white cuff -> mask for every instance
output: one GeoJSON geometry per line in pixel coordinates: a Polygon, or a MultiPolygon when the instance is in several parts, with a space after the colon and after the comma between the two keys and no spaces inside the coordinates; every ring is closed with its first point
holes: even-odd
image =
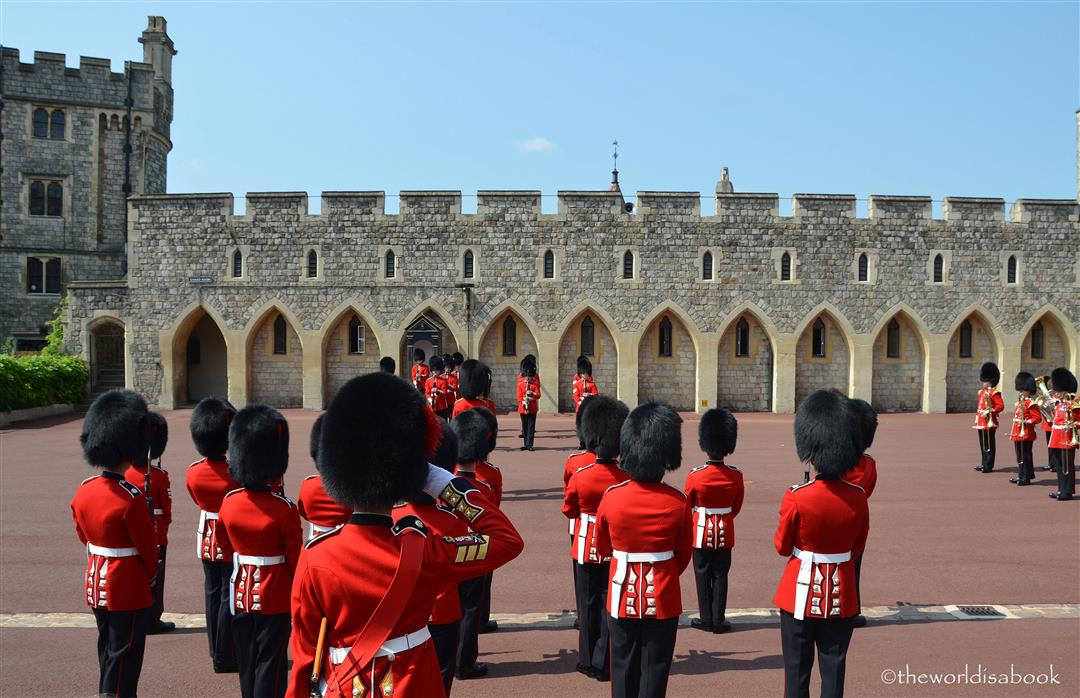
{"type": "Polygon", "coordinates": [[[441,494],[454,478],[453,474],[439,467],[429,463],[427,477],[423,488],[424,492],[436,500],[440,498],[441,494]]]}

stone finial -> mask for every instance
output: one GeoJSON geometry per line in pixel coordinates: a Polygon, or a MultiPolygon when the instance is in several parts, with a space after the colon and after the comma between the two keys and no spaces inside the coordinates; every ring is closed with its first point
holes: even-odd
{"type": "Polygon", "coordinates": [[[716,186],[716,194],[723,194],[734,193],[733,185],[729,178],[729,170],[727,166],[722,167],[721,178],[716,186]]]}

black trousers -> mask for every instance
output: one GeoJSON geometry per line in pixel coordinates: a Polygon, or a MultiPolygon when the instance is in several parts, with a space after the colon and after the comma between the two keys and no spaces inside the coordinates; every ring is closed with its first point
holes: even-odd
{"type": "Polygon", "coordinates": [[[528,414],[519,414],[521,421],[524,443],[524,447],[530,449],[533,447],[536,425],[536,413],[528,414]]]}
{"type": "Polygon", "coordinates": [[[1058,469],[1057,473],[1058,489],[1060,493],[1070,495],[1075,495],[1076,484],[1075,461],[1076,449],[1050,449],[1052,452],[1057,450],[1058,469]]]}
{"type": "Polygon", "coordinates": [[[630,619],[609,617],[608,621],[611,644],[611,678],[613,698],[661,698],[665,696],[674,650],[679,619],[630,619]]]}
{"type": "Polygon", "coordinates": [[[996,428],[990,429],[977,429],[981,454],[981,465],[984,470],[992,470],[995,464],[996,448],[996,428]]]}
{"type": "Polygon", "coordinates": [[[730,548],[710,549],[693,549],[694,574],[696,582],[699,612],[702,622],[707,625],[719,625],[725,622],[728,587],[728,574],[730,569],[732,552],[730,548]]]}
{"type": "Polygon", "coordinates": [[[92,608],[98,629],[99,694],[113,694],[121,698],[132,698],[137,696],[137,689],[143,663],[147,624],[151,611],[147,609],[123,611],[111,611],[100,608],[92,608]]]}
{"type": "Polygon", "coordinates": [[[148,622],[148,630],[153,629],[160,621],[163,611],[163,593],[165,578],[167,550],[167,546],[158,546],[158,565],[155,579],[155,583],[151,590],[153,601],[152,612],[148,622]]]}
{"type": "Polygon", "coordinates": [[[202,563],[204,575],[205,608],[210,657],[212,658],[215,670],[227,671],[236,666],[235,648],[232,627],[230,588],[229,582],[232,572],[232,562],[212,562],[203,560],[202,563]]]}
{"type": "Polygon", "coordinates": [[[491,598],[493,578],[493,573],[489,573],[483,577],[483,590],[481,600],[479,622],[478,627],[483,627],[490,621],[491,605],[491,598]]]}
{"type": "Polygon", "coordinates": [[[859,556],[854,559],[854,564],[857,600],[861,608],[861,570],[863,553],[860,553],[859,556]]]}
{"type": "Polygon", "coordinates": [[[1049,448],[1049,443],[1051,435],[1051,432],[1044,432],[1048,448],[1048,466],[1051,472],[1057,472],[1060,468],[1060,450],[1058,449],[1049,448]]]}
{"type": "Polygon", "coordinates": [[[1018,479],[1022,481],[1029,481],[1034,479],[1034,474],[1033,455],[1032,451],[1033,441],[1014,441],[1014,448],[1016,455],[1018,467],[1018,479]]]}
{"type": "Polygon", "coordinates": [[[460,634],[457,653],[457,672],[469,671],[476,663],[478,655],[478,634],[483,601],[484,577],[478,577],[462,582],[458,586],[458,590],[462,613],[462,618],[460,622],[460,634]]]}
{"type": "Polygon", "coordinates": [[[448,422],[451,420],[452,408],[446,408],[448,409],[436,411],[436,415],[441,418],[444,422],[448,422]]]}
{"type": "Polygon", "coordinates": [[[286,693],[288,664],[287,652],[291,628],[290,614],[237,613],[232,619],[232,629],[235,642],[241,692],[242,698],[282,698],[286,693]]]}
{"type": "Polygon", "coordinates": [[[607,624],[608,577],[610,568],[608,564],[579,564],[575,562],[575,581],[576,601],[579,626],[579,665],[592,668],[605,675],[610,672],[609,631],[607,624]]]}
{"type": "Polygon", "coordinates": [[[445,624],[432,624],[428,626],[434,648],[437,656],[445,692],[449,697],[455,673],[461,621],[445,624]]]}
{"type": "Polygon", "coordinates": [[[844,691],[846,655],[853,631],[853,618],[833,619],[812,619],[796,620],[792,614],[781,610],[781,640],[785,671],[785,698],[808,698],[816,647],[819,664],[822,698],[842,698],[844,691]]]}

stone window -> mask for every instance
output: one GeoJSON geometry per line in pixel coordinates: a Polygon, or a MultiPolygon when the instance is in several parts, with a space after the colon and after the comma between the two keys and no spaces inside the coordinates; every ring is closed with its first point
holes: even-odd
{"type": "Polygon", "coordinates": [[[384,277],[388,279],[392,279],[396,277],[396,256],[393,250],[387,250],[384,260],[384,277]]]}
{"type": "Polygon", "coordinates": [[[865,253],[861,253],[858,258],[858,282],[868,282],[869,278],[869,261],[867,256],[865,253]]]}
{"type": "Polygon", "coordinates": [[[943,283],[944,275],[944,260],[942,254],[938,254],[934,257],[933,264],[933,283],[943,283]]]}
{"type": "Polygon", "coordinates": [[[673,327],[669,318],[665,316],[661,319],[658,329],[658,356],[664,358],[669,358],[673,356],[674,351],[673,327]]]}
{"type": "Polygon", "coordinates": [[[231,272],[232,278],[241,278],[243,275],[243,253],[239,250],[235,250],[232,256],[231,272]]]}
{"type": "Polygon", "coordinates": [[[624,252],[622,260],[622,279],[634,279],[634,253],[628,250],[624,252]]]}
{"type": "Polygon", "coordinates": [[[707,280],[705,281],[713,280],[714,275],[713,264],[713,256],[710,251],[706,251],[702,257],[702,280],[707,280]]]}
{"type": "Polygon", "coordinates": [[[56,108],[36,107],[33,113],[32,126],[33,138],[63,140],[66,134],[66,116],[63,109],[56,108]]]}
{"type": "Polygon", "coordinates": [[[581,340],[581,353],[586,356],[595,356],[595,326],[593,321],[590,316],[586,315],[582,321],[580,330],[581,340]]]}
{"type": "Polygon", "coordinates": [[[1041,321],[1036,321],[1031,330],[1031,334],[1030,351],[1032,359],[1045,359],[1045,334],[1044,327],[1041,321]]]}
{"type": "Polygon", "coordinates": [[[960,333],[958,347],[959,358],[972,358],[973,352],[973,326],[969,320],[964,320],[960,327],[960,333]]]}
{"type": "Polygon", "coordinates": [[[1017,267],[1018,265],[1016,255],[1009,255],[1007,263],[1007,284],[1017,284],[1017,267]]]}
{"type": "Polygon", "coordinates": [[[893,359],[899,359],[901,356],[901,335],[900,326],[897,320],[894,318],[889,321],[887,326],[886,345],[886,358],[893,359]]]}
{"type": "Polygon", "coordinates": [[[279,313],[276,317],[273,324],[273,355],[287,355],[287,324],[285,318],[279,313]]]}
{"type": "Polygon", "coordinates": [[[780,281],[790,281],[792,278],[791,256],[788,252],[784,252],[781,257],[780,268],[780,281]]]}
{"type": "Polygon", "coordinates": [[[462,275],[464,279],[474,279],[474,256],[472,250],[466,250],[463,256],[463,271],[462,275]]]}
{"type": "Polygon", "coordinates": [[[37,295],[41,294],[58,295],[61,291],[61,260],[57,258],[46,258],[28,257],[26,263],[26,293],[37,295]]]}
{"type": "Polygon", "coordinates": [[[29,212],[31,216],[42,216],[59,217],[63,215],[63,183],[57,180],[34,179],[30,181],[29,194],[29,212]]]}
{"type": "Polygon", "coordinates": [[[543,259],[543,278],[548,279],[553,279],[555,275],[555,256],[552,250],[548,249],[544,254],[543,259]]]}
{"type": "Polygon", "coordinates": [[[735,330],[735,358],[750,358],[750,327],[745,317],[738,319],[735,330]]]}
{"type": "Polygon", "coordinates": [[[507,316],[502,325],[502,356],[507,357],[512,357],[517,355],[516,344],[516,338],[517,330],[516,323],[512,316],[507,316]]]}
{"type": "Polygon", "coordinates": [[[811,355],[815,358],[827,358],[827,335],[825,323],[820,317],[815,320],[812,327],[811,350],[811,355]]]}
{"type": "Polygon", "coordinates": [[[306,274],[307,278],[317,278],[318,274],[318,255],[315,250],[309,250],[307,257],[306,274]]]}
{"type": "Polygon", "coordinates": [[[358,316],[354,314],[349,321],[348,330],[348,354],[353,355],[361,355],[365,353],[366,345],[366,328],[358,316]]]}

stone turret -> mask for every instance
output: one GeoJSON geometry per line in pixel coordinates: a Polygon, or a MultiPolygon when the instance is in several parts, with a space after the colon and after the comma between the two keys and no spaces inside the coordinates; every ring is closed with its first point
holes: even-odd
{"type": "Polygon", "coordinates": [[[142,34],[138,41],[143,44],[144,56],[144,62],[154,67],[155,76],[171,84],[171,75],[172,57],[178,53],[166,31],[166,19],[161,16],[149,16],[147,28],[142,34]]]}

